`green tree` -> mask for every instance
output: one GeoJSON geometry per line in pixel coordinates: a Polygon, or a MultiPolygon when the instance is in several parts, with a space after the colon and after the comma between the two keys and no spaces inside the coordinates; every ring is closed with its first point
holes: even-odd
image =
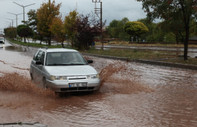
{"type": "Polygon", "coordinates": [[[5,36],[12,39],[16,38],[17,34],[17,32],[16,28],[13,27],[9,27],[4,29],[5,36]]]}
{"type": "Polygon", "coordinates": [[[65,34],[63,21],[62,21],[61,17],[56,17],[55,19],[54,17],[52,24],[50,26],[50,30],[54,36],[54,38],[57,42],[61,42],[62,46],[63,47],[64,47],[63,43],[65,39],[65,34]]]}
{"type": "MultiPolygon", "coordinates": [[[[128,22],[125,24],[125,29],[124,27],[125,31],[130,35],[130,37],[134,36],[132,37],[137,37],[138,38],[143,34],[149,31],[147,27],[141,22],[135,21],[130,22],[132,21],[128,22]]],[[[138,41],[140,40],[138,39],[137,39],[138,41]]]]}
{"type": "Polygon", "coordinates": [[[53,3],[47,2],[49,3],[43,3],[41,7],[37,10],[37,21],[38,19],[37,27],[38,31],[47,41],[48,45],[51,45],[51,38],[52,34],[50,30],[50,27],[54,18],[59,16],[59,11],[61,4],[55,5],[55,1],[51,2],[53,3]]]}
{"type": "Polygon", "coordinates": [[[17,33],[19,36],[24,38],[24,42],[26,43],[26,39],[27,37],[31,37],[33,34],[32,29],[27,25],[19,25],[17,28],[17,33]]]}
{"type": "Polygon", "coordinates": [[[175,35],[176,43],[179,44],[179,42],[184,42],[184,29],[183,20],[182,22],[180,14],[177,14],[176,16],[169,18],[160,23],[160,26],[163,31],[169,33],[173,33],[175,35]]]}
{"type": "Polygon", "coordinates": [[[38,33],[37,27],[38,21],[37,17],[37,13],[36,10],[31,10],[27,13],[28,17],[27,25],[32,29],[33,33],[33,37],[32,38],[34,41],[39,40],[40,40],[40,45],[41,43],[43,39],[43,38],[39,32],[38,33]]]}
{"type": "Polygon", "coordinates": [[[111,22],[110,23],[108,27],[107,28],[107,32],[110,36],[112,38],[117,38],[123,40],[127,40],[129,39],[129,35],[125,32],[124,27],[125,24],[127,24],[125,23],[129,21],[128,18],[124,18],[121,20],[114,20],[111,22]]]}
{"type": "Polygon", "coordinates": [[[66,34],[68,39],[70,40],[72,47],[74,47],[74,42],[76,39],[77,30],[76,27],[77,18],[78,14],[76,10],[75,10],[71,12],[70,12],[68,16],[65,16],[64,26],[65,34],[66,34]]]}
{"type": "Polygon", "coordinates": [[[197,36],[197,21],[196,20],[192,20],[191,23],[190,28],[191,26],[191,31],[190,29],[191,36],[197,36]]]}
{"type": "Polygon", "coordinates": [[[36,10],[31,10],[26,14],[28,15],[28,19],[27,24],[28,24],[31,29],[32,27],[32,30],[36,32],[37,30],[38,19],[37,18],[37,14],[36,10]]]}
{"type": "Polygon", "coordinates": [[[151,0],[136,0],[142,2],[143,6],[143,10],[144,8],[147,13],[147,16],[153,19],[156,18],[160,18],[166,20],[167,20],[170,18],[180,16],[180,18],[183,23],[185,33],[184,42],[184,60],[187,60],[188,58],[187,53],[188,55],[188,42],[190,34],[190,23],[192,18],[197,18],[196,7],[197,9],[197,1],[195,0],[151,0]]]}
{"type": "Polygon", "coordinates": [[[149,32],[146,33],[141,36],[141,38],[145,40],[147,42],[153,43],[162,42],[164,41],[165,32],[161,29],[160,24],[161,23],[155,23],[151,20],[148,18],[143,18],[145,19],[140,19],[137,21],[141,22],[148,27],[149,32]]]}
{"type": "Polygon", "coordinates": [[[112,20],[107,28],[108,34],[109,32],[110,37],[114,38],[118,38],[119,34],[118,36],[119,33],[119,30],[117,29],[118,23],[120,21],[116,20],[112,20]]]}

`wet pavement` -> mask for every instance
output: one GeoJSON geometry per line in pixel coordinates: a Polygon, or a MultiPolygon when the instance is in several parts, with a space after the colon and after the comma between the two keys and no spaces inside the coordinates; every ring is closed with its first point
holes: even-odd
{"type": "Polygon", "coordinates": [[[10,47],[7,43],[5,47],[0,49],[0,119],[0,123],[15,122],[37,122],[48,125],[50,127],[66,127],[73,126],[77,127],[96,126],[107,126],[112,127],[116,126],[131,127],[193,127],[197,126],[197,71],[196,71],[151,65],[136,63],[130,63],[114,60],[110,60],[101,58],[89,57],[94,60],[93,66],[100,72],[100,76],[102,80],[102,85],[99,91],[94,93],[91,93],[67,95],[64,97],[58,97],[51,91],[38,88],[37,86],[30,81],[29,72],[29,66],[35,49],[23,49],[10,47]]]}

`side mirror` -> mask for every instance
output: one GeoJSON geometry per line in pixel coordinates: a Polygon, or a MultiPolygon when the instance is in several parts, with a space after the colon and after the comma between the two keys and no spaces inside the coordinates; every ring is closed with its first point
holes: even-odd
{"type": "Polygon", "coordinates": [[[93,60],[87,60],[88,64],[94,63],[93,62],[93,60]]]}
{"type": "Polygon", "coordinates": [[[42,65],[42,62],[40,61],[36,61],[36,63],[34,64],[38,65],[42,65]]]}

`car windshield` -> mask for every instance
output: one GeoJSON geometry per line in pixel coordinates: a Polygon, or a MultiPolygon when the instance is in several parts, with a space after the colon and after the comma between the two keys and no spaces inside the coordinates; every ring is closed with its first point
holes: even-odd
{"type": "Polygon", "coordinates": [[[69,65],[86,65],[87,63],[81,55],[77,52],[48,52],[46,58],[46,66],[62,66],[66,65],[64,66],[69,65]]]}
{"type": "Polygon", "coordinates": [[[0,36],[0,41],[3,41],[4,39],[5,38],[1,38],[0,36]]]}

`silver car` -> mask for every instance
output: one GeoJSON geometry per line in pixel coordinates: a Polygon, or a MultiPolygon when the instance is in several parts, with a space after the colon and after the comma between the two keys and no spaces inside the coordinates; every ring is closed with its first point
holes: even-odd
{"type": "Polygon", "coordinates": [[[87,91],[93,91],[98,90],[100,86],[100,82],[99,75],[95,69],[91,66],[87,64],[94,62],[91,60],[85,60],[78,51],[70,49],[58,48],[54,48],[56,49],[39,49],[35,55],[34,56],[30,66],[30,75],[32,79],[36,82],[41,84],[44,88],[49,88],[53,90],[58,93],[65,92],[87,91]]]}
{"type": "Polygon", "coordinates": [[[5,42],[5,41],[4,37],[0,37],[0,44],[4,44],[5,42]]]}

